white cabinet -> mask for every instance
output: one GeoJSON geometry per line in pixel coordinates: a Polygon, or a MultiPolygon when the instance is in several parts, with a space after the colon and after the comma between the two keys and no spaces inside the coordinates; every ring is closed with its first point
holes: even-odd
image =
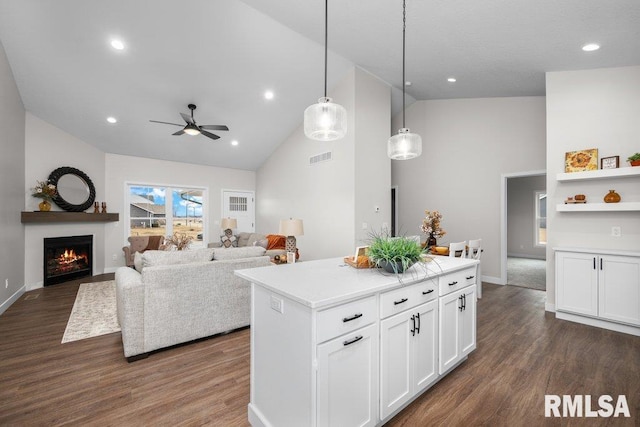
{"type": "Polygon", "coordinates": [[[439,374],[443,374],[453,367],[476,348],[476,285],[472,285],[447,294],[439,299],[439,321],[440,325],[439,338],[439,374]]]}
{"type": "Polygon", "coordinates": [[[377,324],[372,324],[366,327],[319,345],[317,349],[318,370],[317,375],[317,400],[318,404],[317,421],[317,426],[372,426],[376,425],[378,368],[377,360],[378,342],[378,333],[377,324]]]}
{"type": "Polygon", "coordinates": [[[381,348],[380,369],[381,373],[380,382],[380,402],[381,420],[385,418],[401,407],[414,396],[434,382],[438,378],[437,363],[438,307],[437,300],[433,300],[381,321],[380,326],[381,348]]]}
{"type": "Polygon", "coordinates": [[[556,251],[556,309],[561,312],[567,312],[640,327],[640,257],[615,255],[597,253],[562,251],[556,251]]]}

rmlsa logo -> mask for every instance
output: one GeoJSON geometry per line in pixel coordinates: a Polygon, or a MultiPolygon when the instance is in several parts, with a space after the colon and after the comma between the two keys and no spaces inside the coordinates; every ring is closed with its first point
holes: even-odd
{"type": "Polygon", "coordinates": [[[622,416],[626,417],[630,417],[630,413],[625,395],[619,395],[614,406],[614,400],[612,396],[608,395],[602,395],[597,398],[597,408],[592,408],[592,395],[564,395],[560,396],[556,395],[545,395],[545,417],[618,417],[622,416]]]}

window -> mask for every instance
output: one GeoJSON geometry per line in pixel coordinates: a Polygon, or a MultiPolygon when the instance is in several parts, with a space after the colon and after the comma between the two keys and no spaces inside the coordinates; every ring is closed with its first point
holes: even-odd
{"type": "Polygon", "coordinates": [[[128,235],[171,235],[176,232],[193,237],[192,247],[204,246],[205,222],[203,205],[205,190],[194,188],[183,188],[148,185],[132,185],[128,185],[129,223],[128,235]]]}
{"type": "Polygon", "coordinates": [[[542,191],[536,191],[535,194],[535,222],[534,231],[535,235],[534,240],[536,246],[545,246],[547,242],[546,211],[546,207],[547,197],[546,192],[542,191]]]}

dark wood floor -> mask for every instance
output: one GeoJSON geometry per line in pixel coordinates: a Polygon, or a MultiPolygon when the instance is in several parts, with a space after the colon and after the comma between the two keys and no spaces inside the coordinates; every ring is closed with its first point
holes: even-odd
{"type": "MultiPolygon", "coordinates": [[[[246,426],[249,395],[249,329],[155,353],[148,358],[130,364],[125,361],[119,333],[64,344],[60,343],[80,283],[90,281],[85,279],[27,292],[0,317],[0,425],[185,425],[246,426]]],[[[640,338],[559,320],[544,311],[545,292],[516,287],[484,285],[484,296],[478,307],[478,348],[467,361],[389,422],[388,426],[459,426],[580,425],[640,426],[640,338]],[[632,419],[544,419],[544,394],[626,395],[632,419]]],[[[94,276],[93,281],[109,280],[113,275],[94,276]]]]}

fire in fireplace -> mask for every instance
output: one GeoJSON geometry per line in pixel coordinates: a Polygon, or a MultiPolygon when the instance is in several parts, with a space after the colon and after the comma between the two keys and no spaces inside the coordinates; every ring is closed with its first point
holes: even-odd
{"type": "Polygon", "coordinates": [[[93,274],[92,261],[93,236],[89,235],[83,236],[73,236],[44,239],[44,286],[56,284],[83,277],[91,276],[93,274]]]}

